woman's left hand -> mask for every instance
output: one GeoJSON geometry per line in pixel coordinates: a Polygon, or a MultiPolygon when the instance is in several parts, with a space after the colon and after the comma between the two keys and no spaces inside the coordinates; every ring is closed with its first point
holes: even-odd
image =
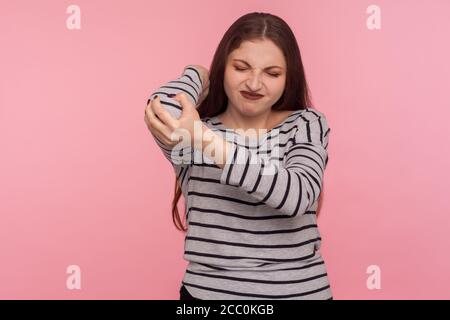
{"type": "MultiPolygon", "coordinates": [[[[171,146],[173,146],[180,143],[180,137],[183,136],[183,140],[188,139],[193,147],[194,142],[194,128],[202,129],[203,124],[201,120],[195,105],[192,104],[184,93],[178,93],[173,99],[179,102],[182,108],[182,112],[179,119],[176,119],[161,105],[159,97],[156,98],[150,101],[146,108],[144,119],[151,133],[165,144],[171,146]]],[[[200,132],[196,132],[197,135],[202,133],[201,129],[200,132]]]]}

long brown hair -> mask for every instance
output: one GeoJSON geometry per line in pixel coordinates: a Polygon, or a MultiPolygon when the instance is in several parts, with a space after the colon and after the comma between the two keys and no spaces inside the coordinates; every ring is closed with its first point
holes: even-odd
{"type": "MultiPolygon", "coordinates": [[[[231,25],[224,35],[216,50],[209,70],[210,82],[209,91],[207,96],[197,108],[200,118],[217,116],[226,110],[228,103],[228,98],[224,89],[224,74],[228,56],[234,50],[238,48],[243,41],[256,40],[270,40],[280,48],[284,55],[287,68],[285,89],[279,100],[272,106],[272,110],[300,110],[308,108],[313,108],[302,62],[300,51],[294,34],[286,22],[277,16],[267,13],[253,12],[240,17],[231,25]]],[[[187,231],[187,227],[182,224],[177,205],[182,192],[178,180],[175,178],[175,194],[172,203],[172,218],[177,229],[181,231],[187,231]]],[[[321,195],[319,201],[319,211],[321,204],[321,195]]]]}

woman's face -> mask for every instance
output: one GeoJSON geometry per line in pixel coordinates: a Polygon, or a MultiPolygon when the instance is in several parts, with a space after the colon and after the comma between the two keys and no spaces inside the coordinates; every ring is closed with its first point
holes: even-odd
{"type": "Polygon", "coordinates": [[[224,82],[224,89],[228,97],[228,107],[233,108],[242,115],[248,117],[260,115],[270,111],[272,105],[276,103],[283,93],[285,87],[286,75],[286,62],[282,51],[270,40],[243,41],[239,48],[231,52],[228,57],[225,69],[224,82]],[[245,91],[262,95],[263,97],[257,100],[251,100],[247,99],[241,95],[241,91],[245,91]]]}

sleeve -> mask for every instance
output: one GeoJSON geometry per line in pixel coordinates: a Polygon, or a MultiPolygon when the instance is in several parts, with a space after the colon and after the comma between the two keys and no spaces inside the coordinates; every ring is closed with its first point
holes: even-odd
{"type": "MultiPolygon", "coordinates": [[[[201,94],[203,86],[202,80],[200,74],[196,68],[191,66],[187,66],[180,77],[163,85],[150,95],[147,105],[157,94],[160,98],[161,105],[175,118],[178,119],[182,112],[181,104],[177,101],[167,96],[169,94],[177,94],[182,92],[186,94],[191,103],[197,106],[198,100],[201,94]]],[[[164,154],[165,158],[175,166],[185,164],[191,164],[194,156],[193,149],[189,144],[181,142],[175,146],[171,146],[167,145],[158,139],[156,136],[152,135],[155,141],[164,154]]]]}
{"type": "Polygon", "coordinates": [[[330,128],[324,115],[317,111],[304,113],[314,116],[310,121],[305,117],[299,117],[294,141],[285,153],[283,161],[267,159],[250,151],[246,148],[235,143],[232,144],[231,152],[227,156],[220,179],[220,183],[240,187],[257,200],[279,211],[282,215],[294,216],[303,214],[310,209],[318,199],[321,191],[324,171],[328,161],[328,155],[327,151],[330,128]]]}

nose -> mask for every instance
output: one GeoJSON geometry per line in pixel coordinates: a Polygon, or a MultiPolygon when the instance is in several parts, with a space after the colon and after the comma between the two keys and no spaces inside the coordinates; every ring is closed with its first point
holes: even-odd
{"type": "Polygon", "coordinates": [[[256,71],[250,73],[249,79],[247,79],[246,84],[248,91],[252,92],[256,92],[261,89],[260,73],[256,71]]]}

